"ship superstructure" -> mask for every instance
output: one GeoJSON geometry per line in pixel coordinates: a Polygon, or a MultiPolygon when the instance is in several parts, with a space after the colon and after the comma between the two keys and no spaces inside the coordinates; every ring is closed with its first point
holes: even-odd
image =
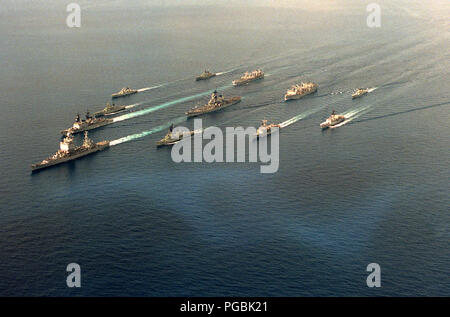
{"type": "Polygon", "coordinates": [[[89,112],[87,110],[84,121],[83,119],[82,121],[79,114],[77,114],[75,121],[71,127],[65,130],[60,131],[63,134],[74,134],[93,129],[113,123],[113,119],[101,117],[100,118],[92,117],[89,112]]]}
{"type": "Polygon", "coordinates": [[[218,94],[215,90],[211,95],[210,99],[206,105],[199,107],[195,107],[186,112],[187,118],[198,116],[203,114],[217,111],[225,108],[235,104],[241,101],[241,97],[239,96],[228,98],[223,97],[223,96],[218,94]]]}
{"type": "Polygon", "coordinates": [[[284,97],[285,102],[286,101],[294,99],[299,99],[304,96],[311,94],[317,91],[318,86],[316,83],[312,82],[307,82],[305,83],[303,82],[300,84],[293,85],[290,89],[288,89],[284,97]]]}
{"type": "Polygon", "coordinates": [[[264,78],[264,72],[260,69],[258,69],[251,72],[246,72],[242,75],[240,79],[234,80],[233,79],[232,83],[234,86],[238,86],[243,85],[256,80],[264,78]]]}
{"type": "Polygon", "coordinates": [[[70,132],[65,136],[63,136],[60,142],[60,147],[58,151],[53,155],[36,164],[32,164],[31,167],[32,171],[34,171],[69,161],[82,157],[95,152],[103,150],[109,146],[109,141],[103,141],[95,143],[88,137],[88,133],[86,130],[83,143],[81,146],[75,146],[73,136],[70,132]]]}

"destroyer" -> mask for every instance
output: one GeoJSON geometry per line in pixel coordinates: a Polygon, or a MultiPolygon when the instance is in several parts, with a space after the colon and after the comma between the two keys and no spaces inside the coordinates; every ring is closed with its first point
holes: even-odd
{"type": "Polygon", "coordinates": [[[94,113],[94,114],[95,117],[99,117],[107,115],[111,115],[124,110],[126,109],[126,106],[123,105],[119,105],[117,106],[113,104],[112,106],[110,103],[107,103],[107,104],[103,110],[94,113]]]}
{"type": "Polygon", "coordinates": [[[218,111],[225,108],[235,104],[241,101],[241,97],[237,96],[229,98],[225,98],[221,95],[218,95],[217,91],[214,91],[211,95],[210,99],[206,105],[199,107],[195,107],[186,112],[187,118],[198,116],[207,113],[218,111]]]}
{"type": "Polygon", "coordinates": [[[170,127],[168,132],[164,138],[156,142],[157,147],[165,146],[169,146],[174,144],[180,141],[185,137],[193,136],[192,135],[196,132],[194,131],[190,131],[186,133],[174,133],[173,131],[174,125],[173,127],[173,123],[170,127]]]}
{"type": "Polygon", "coordinates": [[[36,164],[32,164],[31,167],[32,171],[34,171],[45,168],[55,165],[73,160],[87,155],[99,151],[103,150],[109,147],[109,141],[103,141],[95,143],[90,139],[88,137],[88,133],[86,130],[83,144],[79,146],[74,145],[73,139],[73,135],[69,133],[61,140],[60,145],[60,149],[52,156],[36,164]]]}
{"type": "Polygon", "coordinates": [[[272,132],[272,128],[280,128],[280,125],[278,124],[269,124],[268,125],[267,120],[262,120],[261,126],[257,129],[256,133],[256,137],[258,138],[263,136],[266,135],[270,135],[272,132]]]}
{"type": "Polygon", "coordinates": [[[92,117],[89,113],[89,111],[87,111],[85,116],[86,118],[85,120],[81,120],[79,114],[77,114],[74,124],[69,128],[60,132],[63,134],[67,134],[69,133],[74,134],[85,131],[93,129],[110,124],[114,122],[113,119],[106,118],[102,117],[98,118],[92,117]]]}
{"type": "Polygon", "coordinates": [[[264,78],[264,72],[260,69],[256,70],[255,70],[250,73],[249,72],[245,72],[243,76],[240,77],[242,78],[235,80],[233,80],[232,83],[234,86],[238,86],[246,84],[252,81],[253,81],[264,78]]]}
{"type": "Polygon", "coordinates": [[[354,99],[360,97],[361,97],[369,92],[369,89],[365,88],[358,88],[352,95],[352,99],[354,99]]]}
{"type": "Polygon", "coordinates": [[[207,70],[205,70],[202,74],[197,77],[196,76],[196,81],[199,81],[208,79],[212,77],[216,76],[216,73],[212,73],[207,70]]]}
{"type": "Polygon", "coordinates": [[[318,86],[315,82],[311,82],[303,83],[303,82],[300,84],[293,85],[290,89],[288,89],[284,97],[285,102],[286,101],[294,99],[299,99],[304,96],[307,95],[311,94],[317,91],[318,86]]]}
{"type": "Polygon", "coordinates": [[[139,90],[132,89],[128,87],[123,87],[119,92],[112,94],[112,98],[116,98],[125,96],[137,93],[138,91],[139,90]]]}
{"type": "Polygon", "coordinates": [[[340,115],[336,114],[334,110],[333,110],[330,117],[325,120],[327,121],[322,122],[320,125],[321,128],[324,129],[335,126],[336,125],[342,122],[346,119],[344,115],[340,115]]]}

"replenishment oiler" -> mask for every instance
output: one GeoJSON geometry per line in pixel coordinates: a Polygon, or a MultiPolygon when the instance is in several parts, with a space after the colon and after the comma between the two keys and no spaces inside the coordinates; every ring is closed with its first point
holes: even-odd
{"type": "Polygon", "coordinates": [[[103,110],[94,113],[95,118],[96,117],[98,117],[110,115],[117,113],[126,109],[126,106],[122,105],[112,105],[109,103],[107,103],[107,104],[103,110]]]}
{"type": "Polygon", "coordinates": [[[216,73],[212,73],[207,70],[205,70],[202,74],[197,77],[196,76],[196,81],[206,80],[212,77],[216,76],[216,73]]]}
{"type": "Polygon", "coordinates": [[[128,88],[130,87],[123,87],[119,92],[112,94],[112,98],[117,98],[121,97],[126,96],[137,93],[138,91],[139,90],[128,88]]]}
{"type": "Polygon", "coordinates": [[[247,84],[253,81],[264,78],[264,72],[260,69],[249,72],[245,72],[241,78],[236,80],[233,80],[232,83],[235,86],[240,86],[246,84],[247,84]]]}
{"type": "Polygon", "coordinates": [[[331,116],[321,123],[320,126],[323,129],[327,129],[327,128],[335,126],[342,122],[346,119],[344,115],[342,115],[336,114],[334,110],[333,109],[331,116]]]}
{"type": "Polygon", "coordinates": [[[95,143],[90,139],[88,137],[88,133],[86,130],[83,144],[80,146],[76,146],[73,141],[73,135],[69,133],[64,137],[60,143],[60,149],[52,156],[36,164],[32,164],[31,168],[33,172],[38,170],[73,160],[105,149],[109,147],[109,141],[103,141],[95,143]]]}
{"type": "Polygon", "coordinates": [[[67,134],[69,133],[74,134],[93,129],[110,124],[114,122],[113,119],[101,117],[99,118],[92,117],[89,113],[89,111],[87,111],[85,116],[86,118],[85,120],[81,120],[79,114],[77,114],[74,124],[69,128],[60,132],[63,134],[67,134]]]}
{"type": "Polygon", "coordinates": [[[352,99],[358,98],[361,97],[369,92],[369,89],[365,88],[358,88],[352,95],[352,99]]]}
{"type": "Polygon", "coordinates": [[[237,96],[229,98],[225,98],[221,95],[218,95],[217,91],[214,91],[211,95],[210,99],[206,105],[199,107],[195,107],[186,112],[187,118],[198,116],[207,113],[209,113],[221,110],[225,108],[233,105],[241,101],[241,97],[237,96]]]}
{"type": "Polygon", "coordinates": [[[304,96],[311,94],[317,91],[318,85],[317,83],[311,82],[303,83],[294,85],[289,89],[287,91],[284,97],[284,100],[287,101],[295,99],[299,99],[304,96]]]}

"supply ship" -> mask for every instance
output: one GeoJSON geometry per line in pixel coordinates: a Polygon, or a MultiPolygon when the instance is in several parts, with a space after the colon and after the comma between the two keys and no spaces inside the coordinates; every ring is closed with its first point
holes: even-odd
{"type": "Polygon", "coordinates": [[[73,141],[73,135],[69,133],[61,140],[60,145],[60,149],[52,156],[38,163],[30,165],[33,172],[34,171],[52,166],[73,160],[105,149],[109,147],[109,141],[103,141],[95,143],[90,139],[88,137],[88,133],[86,130],[83,144],[80,146],[76,146],[73,141]]]}
{"type": "Polygon", "coordinates": [[[77,114],[75,121],[71,127],[65,130],[60,131],[63,134],[74,134],[93,129],[110,124],[114,122],[113,119],[101,117],[99,118],[92,117],[89,113],[89,111],[87,111],[85,116],[86,118],[85,120],[81,120],[79,114],[77,114]]]}
{"type": "Polygon", "coordinates": [[[225,108],[233,105],[241,101],[241,97],[239,96],[229,98],[225,98],[221,95],[218,95],[217,91],[214,91],[211,95],[210,99],[206,105],[199,107],[195,107],[191,109],[185,113],[189,118],[198,116],[207,113],[209,113],[221,110],[225,108]]]}
{"type": "Polygon", "coordinates": [[[212,77],[216,76],[216,73],[212,73],[207,70],[205,70],[202,74],[197,77],[196,76],[196,81],[206,80],[212,77]]]}
{"type": "Polygon", "coordinates": [[[233,80],[232,83],[235,86],[240,86],[246,84],[247,84],[253,81],[264,78],[264,72],[260,69],[249,72],[245,72],[241,78],[236,80],[233,80]]]}
{"type": "Polygon", "coordinates": [[[304,96],[311,94],[317,91],[318,85],[315,83],[311,82],[303,83],[294,85],[289,89],[287,91],[284,97],[285,102],[286,101],[295,99],[299,99],[304,96]]]}
{"type": "Polygon", "coordinates": [[[117,98],[121,97],[126,96],[137,93],[138,91],[139,90],[128,88],[130,87],[123,87],[119,92],[112,94],[112,98],[117,98]]]}

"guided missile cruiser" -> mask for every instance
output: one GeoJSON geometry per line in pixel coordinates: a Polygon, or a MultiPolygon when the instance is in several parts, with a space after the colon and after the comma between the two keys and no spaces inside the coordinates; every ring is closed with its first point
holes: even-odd
{"type": "Polygon", "coordinates": [[[88,137],[88,133],[86,130],[83,144],[80,146],[76,146],[73,141],[73,136],[70,132],[65,136],[63,138],[60,143],[60,149],[53,155],[45,159],[38,163],[31,165],[32,172],[38,170],[59,164],[80,158],[87,155],[103,150],[109,147],[109,141],[103,141],[95,143],[90,139],[88,137]]]}
{"type": "Polygon", "coordinates": [[[186,112],[187,118],[198,116],[207,113],[209,113],[221,110],[225,108],[233,105],[241,101],[241,97],[237,96],[229,98],[225,98],[221,95],[218,95],[217,91],[214,91],[212,94],[210,99],[206,105],[199,107],[195,107],[186,112]]]}

